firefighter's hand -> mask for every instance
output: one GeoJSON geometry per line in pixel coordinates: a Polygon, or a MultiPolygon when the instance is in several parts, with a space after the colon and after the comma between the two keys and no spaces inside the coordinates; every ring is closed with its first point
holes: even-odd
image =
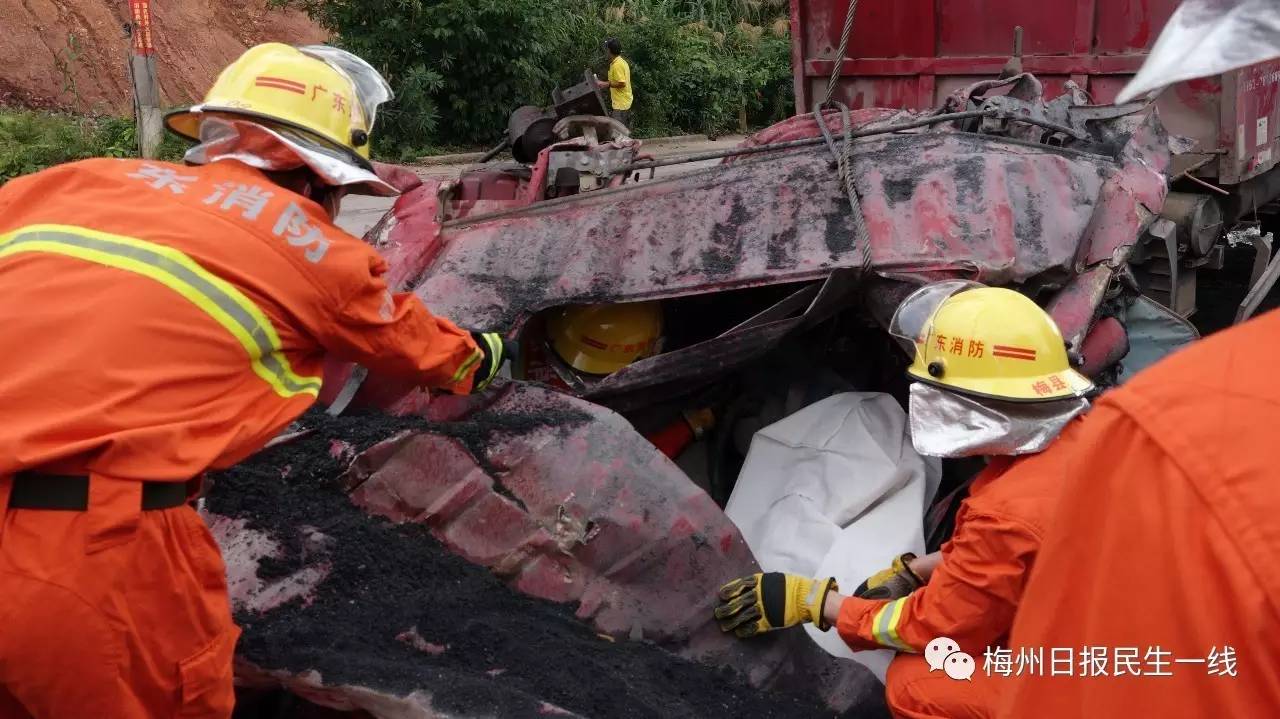
{"type": "Polygon", "coordinates": [[[482,359],[475,375],[472,392],[477,392],[486,389],[497,375],[503,364],[515,354],[515,344],[505,339],[498,333],[490,333],[471,332],[472,337],[483,354],[482,359]]]}
{"type": "Polygon", "coordinates": [[[906,553],[894,559],[890,567],[880,571],[865,580],[854,592],[854,596],[865,599],[880,600],[891,600],[908,596],[926,582],[911,568],[910,563],[917,558],[913,553],[906,553]]]}
{"type": "Polygon", "coordinates": [[[753,575],[736,579],[724,585],[719,592],[719,601],[714,613],[723,632],[732,632],[743,638],[808,622],[814,623],[824,631],[829,628],[823,617],[823,604],[828,595],[838,590],[835,578],[812,579],[796,575],[773,572],[753,575]]]}

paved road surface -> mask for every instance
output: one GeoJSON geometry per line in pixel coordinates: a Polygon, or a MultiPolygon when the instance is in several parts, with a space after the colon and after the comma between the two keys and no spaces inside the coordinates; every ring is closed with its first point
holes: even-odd
{"type": "MultiPolygon", "coordinates": [[[[394,198],[351,196],[344,199],[341,213],[337,220],[337,224],[352,235],[361,236],[377,222],[393,204],[394,198]]],[[[642,149],[658,158],[732,148],[742,140],[742,136],[731,136],[715,140],[702,140],[668,144],[642,149]]],[[[466,164],[414,166],[412,168],[420,177],[427,178],[455,177],[470,165],[466,164]]],[[[659,174],[684,173],[715,164],[718,160],[682,164],[657,170],[659,174]]]]}

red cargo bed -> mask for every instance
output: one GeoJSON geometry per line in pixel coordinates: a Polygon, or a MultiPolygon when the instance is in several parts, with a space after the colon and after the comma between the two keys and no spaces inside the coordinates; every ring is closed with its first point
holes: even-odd
{"type": "MultiPolygon", "coordinates": [[[[1015,27],[1023,27],[1022,68],[1044,82],[1047,97],[1054,97],[1072,80],[1098,103],[1109,103],[1140,66],[1179,1],[1175,0],[861,0],[834,97],[854,108],[885,107],[920,109],[938,106],[946,96],[977,81],[997,76],[1013,54],[1015,27]]],[[[1162,119],[1171,132],[1198,140],[1197,153],[1184,158],[1188,167],[1202,163],[1196,173],[1230,186],[1273,169],[1278,158],[1280,63],[1272,61],[1214,78],[1177,85],[1158,100],[1162,119]]],[[[803,112],[824,99],[850,0],[791,0],[793,68],[798,111],[803,112]]]]}

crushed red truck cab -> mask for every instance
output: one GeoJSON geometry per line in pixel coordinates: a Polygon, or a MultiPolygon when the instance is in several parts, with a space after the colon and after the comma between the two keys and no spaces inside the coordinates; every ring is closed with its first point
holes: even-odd
{"type": "MultiPolygon", "coordinates": [[[[792,686],[842,712],[876,712],[880,684],[865,666],[837,660],[797,633],[784,641],[745,643],[718,633],[708,606],[721,582],[756,570],[739,531],[719,509],[731,491],[746,450],[735,439],[773,420],[763,395],[791,392],[825,373],[839,386],[902,394],[905,358],[883,328],[898,300],[922,282],[956,276],[1019,287],[1048,305],[1084,368],[1102,382],[1118,382],[1132,307],[1160,308],[1139,296],[1126,260],[1154,222],[1167,191],[1168,139],[1156,113],[1137,105],[1113,109],[1083,104],[1079,94],[1047,99],[1037,78],[1025,74],[967,87],[934,111],[860,110],[850,114],[854,182],[869,237],[867,248],[858,243],[832,157],[814,116],[797,117],[754,135],[739,155],[708,169],[635,181],[638,146],[627,138],[569,140],[546,148],[537,163],[583,166],[575,191],[548,200],[549,173],[508,165],[480,168],[472,179],[492,187],[503,174],[532,201],[479,208],[465,183],[427,183],[407,193],[369,238],[389,258],[396,289],[416,292],[432,310],[472,329],[501,332],[550,357],[544,318],[561,307],[589,303],[658,302],[664,318],[662,350],[609,375],[588,377],[557,364],[567,379],[558,390],[515,379],[475,398],[434,397],[389,378],[333,363],[322,399],[423,417],[423,427],[369,448],[354,459],[344,479],[350,500],[369,514],[424,526],[444,547],[493,571],[520,593],[577,604],[577,615],[611,637],[641,635],[698,661],[737,667],[762,686],[792,686]],[[692,414],[715,415],[714,427],[675,464],[643,437],[692,414]],[[521,422],[531,413],[582,418],[559,429],[521,422]],[[465,430],[480,419],[500,429],[473,438],[465,430]]],[[[232,515],[218,521],[238,585],[233,594],[241,611],[265,612],[264,632],[282,595],[299,601],[326,590],[326,550],[316,550],[284,583],[255,569],[279,551],[232,515]]],[[[336,686],[319,675],[246,655],[244,675],[284,682],[295,692],[332,706],[396,706],[387,716],[427,716],[441,683],[424,674],[411,695],[368,678],[336,686]]],[[[821,117],[841,134],[839,112],[821,117]]]]}

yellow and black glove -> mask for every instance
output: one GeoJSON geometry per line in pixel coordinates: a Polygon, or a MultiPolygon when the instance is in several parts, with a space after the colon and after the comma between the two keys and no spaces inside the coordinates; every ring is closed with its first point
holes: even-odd
{"type": "Polygon", "coordinates": [[[823,604],[828,594],[838,590],[835,578],[813,579],[796,575],[773,572],[756,574],[731,581],[719,589],[719,601],[714,613],[723,632],[732,632],[743,638],[811,621],[824,631],[830,627],[822,618],[823,604]]]}
{"type": "Polygon", "coordinates": [[[874,600],[890,600],[906,597],[925,584],[924,580],[910,568],[909,562],[916,559],[916,555],[908,552],[894,559],[890,567],[874,574],[863,582],[854,592],[855,597],[874,600]]]}
{"type": "Polygon", "coordinates": [[[473,384],[472,392],[478,392],[486,389],[497,375],[503,364],[515,354],[515,346],[497,333],[472,332],[471,336],[483,354],[481,362],[476,372],[473,384]]]}

